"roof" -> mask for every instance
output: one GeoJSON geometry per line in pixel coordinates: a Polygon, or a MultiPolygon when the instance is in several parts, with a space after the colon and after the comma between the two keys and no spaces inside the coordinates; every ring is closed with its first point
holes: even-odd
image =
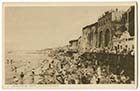
{"type": "Polygon", "coordinates": [[[100,18],[98,18],[98,21],[109,15],[111,15],[113,11],[108,11],[104,12],[100,18]]]}
{"type": "Polygon", "coordinates": [[[70,40],[69,43],[76,42],[78,42],[78,39],[74,39],[76,40],[70,40]]]}
{"type": "Polygon", "coordinates": [[[95,22],[95,23],[88,25],[84,27],[83,26],[83,30],[87,28],[89,28],[98,24],[98,22],[95,22]]]}

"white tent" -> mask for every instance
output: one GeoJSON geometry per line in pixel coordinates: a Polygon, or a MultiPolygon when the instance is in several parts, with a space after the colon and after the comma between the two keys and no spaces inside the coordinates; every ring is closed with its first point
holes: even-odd
{"type": "Polygon", "coordinates": [[[127,39],[131,37],[128,31],[124,31],[121,36],[120,39],[127,39]]]}

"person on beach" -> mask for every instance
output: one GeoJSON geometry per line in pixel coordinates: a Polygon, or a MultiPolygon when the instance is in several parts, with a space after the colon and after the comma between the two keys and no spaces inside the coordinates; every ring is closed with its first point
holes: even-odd
{"type": "Polygon", "coordinates": [[[13,76],[13,84],[18,84],[19,79],[15,76],[13,76]]]}
{"type": "Polygon", "coordinates": [[[20,78],[20,83],[23,84],[24,73],[22,72],[21,71],[20,78]]]}
{"type": "Polygon", "coordinates": [[[31,83],[34,84],[35,77],[35,73],[36,72],[32,71],[31,78],[31,83]]]}

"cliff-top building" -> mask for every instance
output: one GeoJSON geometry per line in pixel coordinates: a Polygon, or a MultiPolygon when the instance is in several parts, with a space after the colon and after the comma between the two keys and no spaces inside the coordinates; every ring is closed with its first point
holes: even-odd
{"type": "Polygon", "coordinates": [[[82,51],[83,52],[89,51],[94,48],[96,47],[97,37],[97,23],[98,25],[97,21],[96,23],[89,25],[85,26],[82,30],[82,35],[80,39],[80,44],[79,42],[80,46],[79,47],[82,51]]]}
{"type": "Polygon", "coordinates": [[[98,45],[97,47],[101,48],[105,47],[109,47],[113,44],[111,44],[112,39],[115,34],[115,32],[121,31],[120,28],[122,25],[121,21],[123,12],[122,11],[118,11],[118,9],[114,10],[105,12],[105,14],[101,17],[98,19],[98,40],[97,38],[98,42],[97,45],[98,45]]]}
{"type": "Polygon", "coordinates": [[[76,40],[74,40],[70,41],[70,45],[72,49],[76,49],[77,48],[79,52],[88,52],[100,49],[107,47],[108,48],[113,48],[115,46],[119,46],[121,43],[122,38],[127,40],[124,42],[122,42],[122,45],[127,46],[125,45],[131,44],[130,46],[134,45],[134,28],[135,30],[134,23],[134,8],[132,5],[128,10],[124,12],[125,11],[119,11],[118,9],[114,10],[106,11],[99,19],[98,17],[98,21],[92,24],[86,26],[82,28],[82,35],[76,40]]]}
{"type": "Polygon", "coordinates": [[[71,50],[79,49],[77,48],[78,46],[78,39],[74,40],[69,41],[69,45],[71,50]]]}

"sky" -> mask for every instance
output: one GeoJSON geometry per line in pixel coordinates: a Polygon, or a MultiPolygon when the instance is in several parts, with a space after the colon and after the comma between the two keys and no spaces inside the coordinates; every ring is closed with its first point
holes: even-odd
{"type": "Polygon", "coordinates": [[[126,11],[130,6],[118,6],[120,7],[114,6],[72,6],[57,6],[53,7],[46,6],[42,7],[6,7],[5,10],[5,45],[6,49],[11,50],[38,50],[47,48],[51,48],[55,47],[64,46],[68,44],[70,40],[75,39],[76,39],[80,36],[82,32],[82,28],[87,25],[95,23],[98,19],[104,12],[109,10],[119,8],[117,9],[126,11]]]}

